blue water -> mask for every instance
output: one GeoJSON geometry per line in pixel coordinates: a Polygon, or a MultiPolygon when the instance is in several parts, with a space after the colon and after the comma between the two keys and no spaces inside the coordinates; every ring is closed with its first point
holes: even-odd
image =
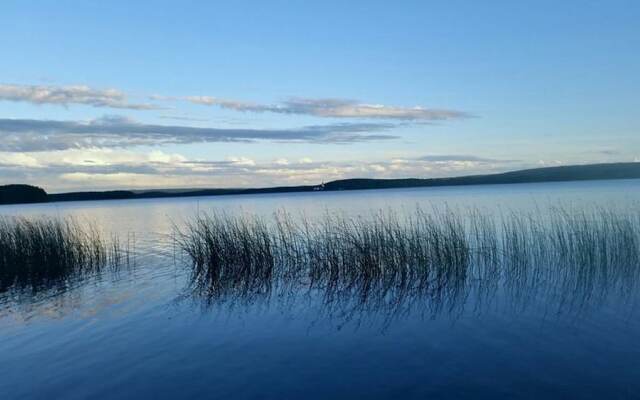
{"type": "Polygon", "coordinates": [[[407,298],[396,308],[344,298],[331,302],[316,293],[279,291],[251,298],[228,298],[210,302],[188,290],[189,270],[184,259],[173,243],[171,230],[199,211],[215,211],[269,215],[279,209],[313,218],[329,211],[355,215],[382,209],[409,211],[417,207],[477,208],[494,211],[543,209],[548,206],[626,208],[637,207],[640,196],[640,180],[507,185],[417,189],[237,196],[97,202],[81,202],[0,207],[0,215],[67,216],[94,222],[105,234],[115,233],[135,243],[135,265],[78,280],[69,286],[34,295],[0,293],[0,399],[215,398],[270,399],[295,398],[487,398],[496,399],[527,398],[640,398],[640,317],[635,292],[607,293],[606,298],[585,298],[582,292],[550,297],[542,288],[525,288],[516,297],[499,288],[487,296],[477,287],[450,299],[407,298]]]}

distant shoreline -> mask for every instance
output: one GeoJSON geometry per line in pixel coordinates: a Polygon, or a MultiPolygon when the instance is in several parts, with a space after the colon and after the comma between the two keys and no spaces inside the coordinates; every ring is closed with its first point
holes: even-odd
{"type": "Polygon", "coordinates": [[[310,185],[239,189],[199,189],[180,191],[175,189],[139,191],[124,190],[76,192],[50,194],[38,187],[27,185],[12,185],[0,186],[0,204],[18,204],[75,201],[110,200],[160,198],[235,195],[249,194],[290,193],[308,192],[405,188],[457,186],[496,184],[532,183],[601,180],[630,179],[640,179],[640,162],[618,163],[576,165],[527,169],[495,174],[473,175],[457,177],[424,179],[418,178],[396,179],[366,179],[360,178],[331,181],[320,185],[310,185]]]}

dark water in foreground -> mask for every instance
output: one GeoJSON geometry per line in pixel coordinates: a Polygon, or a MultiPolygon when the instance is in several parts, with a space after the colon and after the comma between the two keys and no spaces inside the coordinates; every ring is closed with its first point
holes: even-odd
{"type": "Polygon", "coordinates": [[[329,298],[323,293],[284,287],[249,296],[231,295],[213,300],[190,289],[188,262],[174,245],[171,229],[199,211],[222,210],[227,212],[269,215],[279,208],[313,218],[330,211],[356,215],[387,207],[401,213],[414,208],[445,205],[460,209],[472,207],[495,212],[532,210],[560,204],[567,207],[600,206],[609,209],[637,209],[640,193],[640,181],[593,182],[278,195],[74,203],[0,207],[0,215],[67,216],[94,221],[107,233],[116,233],[133,245],[136,256],[131,266],[69,281],[68,285],[34,293],[0,292],[0,399],[41,398],[357,398],[640,398],[640,294],[635,288],[576,286],[569,290],[558,281],[542,281],[532,285],[505,285],[497,279],[475,282],[464,290],[429,296],[409,295],[390,301],[345,295],[329,298]]]}

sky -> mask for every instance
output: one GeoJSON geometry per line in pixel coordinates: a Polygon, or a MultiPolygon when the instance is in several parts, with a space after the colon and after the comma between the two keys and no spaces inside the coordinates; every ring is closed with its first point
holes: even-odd
{"type": "Polygon", "coordinates": [[[25,183],[41,186],[50,192],[77,190],[266,186],[308,184],[353,177],[399,178],[457,176],[553,165],[640,161],[640,2],[636,1],[348,1],[82,1],[33,1],[3,0],[0,8],[0,184],[25,183]]]}

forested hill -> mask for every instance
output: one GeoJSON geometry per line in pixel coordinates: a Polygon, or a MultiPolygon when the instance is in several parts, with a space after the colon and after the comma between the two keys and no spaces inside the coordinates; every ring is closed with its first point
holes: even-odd
{"type": "Polygon", "coordinates": [[[48,201],[47,193],[42,189],[38,187],[27,185],[21,185],[18,184],[14,185],[10,185],[0,186],[0,204],[29,203],[35,203],[48,201]]]}
{"type": "Polygon", "coordinates": [[[320,190],[328,191],[423,187],[495,184],[572,181],[589,180],[634,179],[640,178],[640,161],[631,163],[619,163],[580,165],[537,168],[496,174],[463,176],[459,177],[424,179],[415,178],[405,179],[350,179],[331,181],[322,186],[295,186],[240,189],[198,189],[178,191],[174,190],[130,191],[77,192],[53,194],[47,194],[42,188],[26,185],[14,185],[0,186],[0,204],[95,200],[130,199],[173,197],[212,196],[218,195],[305,192],[320,190]]]}
{"type": "Polygon", "coordinates": [[[325,190],[339,190],[372,189],[414,187],[452,186],[461,185],[496,184],[547,182],[590,180],[626,179],[640,178],[640,162],[627,163],[595,164],[550,167],[513,171],[504,173],[484,175],[475,175],[446,178],[420,179],[415,178],[405,179],[348,179],[329,182],[325,186],[325,190]]]}

